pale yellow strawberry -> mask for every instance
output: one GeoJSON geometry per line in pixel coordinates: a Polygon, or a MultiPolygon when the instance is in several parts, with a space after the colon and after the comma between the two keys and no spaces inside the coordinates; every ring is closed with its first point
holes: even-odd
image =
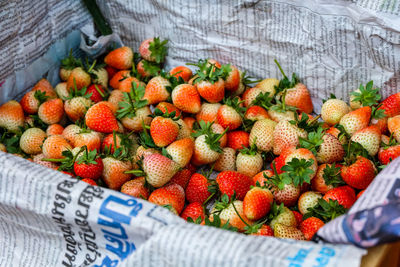
{"type": "Polygon", "coordinates": [[[28,154],[38,154],[42,152],[42,148],[41,147],[43,144],[44,140],[47,136],[45,132],[42,130],[38,128],[29,128],[23,133],[20,139],[20,146],[23,151],[28,154]]]}
{"type": "Polygon", "coordinates": [[[322,196],[320,193],[312,191],[308,191],[308,192],[303,193],[300,197],[298,201],[298,206],[300,213],[305,214],[310,210],[307,209],[314,207],[318,204],[318,200],[323,197],[322,196]]]}
{"type": "Polygon", "coordinates": [[[331,126],[336,124],[339,123],[341,118],[346,114],[351,111],[350,107],[347,104],[347,103],[342,100],[338,99],[329,99],[322,105],[321,112],[321,117],[327,124],[331,126]]]}
{"type": "Polygon", "coordinates": [[[232,148],[228,147],[225,147],[217,160],[214,165],[214,170],[219,171],[229,171],[227,170],[234,171],[236,168],[236,150],[232,148]]]}
{"type": "Polygon", "coordinates": [[[269,119],[263,119],[265,120],[260,120],[255,123],[252,128],[249,137],[250,146],[251,145],[255,144],[257,148],[261,151],[267,152],[272,150],[274,142],[273,135],[274,130],[277,124],[277,123],[269,119]]]}
{"type": "Polygon", "coordinates": [[[282,238],[300,240],[305,240],[305,238],[302,232],[298,229],[294,227],[286,226],[282,224],[276,224],[274,231],[274,236],[278,238],[282,238]]]}

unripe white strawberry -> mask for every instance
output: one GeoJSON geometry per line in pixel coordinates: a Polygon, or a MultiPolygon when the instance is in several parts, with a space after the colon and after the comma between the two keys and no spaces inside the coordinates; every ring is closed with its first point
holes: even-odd
{"type": "Polygon", "coordinates": [[[263,166],[263,160],[261,154],[257,152],[256,146],[255,149],[244,149],[237,155],[236,162],[236,167],[237,171],[246,175],[250,177],[252,177],[261,171],[261,170],[263,166]]]}
{"type": "Polygon", "coordinates": [[[347,104],[347,103],[342,100],[338,99],[329,99],[322,105],[321,112],[321,118],[329,125],[334,125],[340,122],[340,120],[343,116],[349,112],[350,112],[350,108],[347,104]]]}
{"type": "Polygon", "coordinates": [[[158,154],[152,154],[145,157],[143,161],[143,169],[147,176],[146,179],[149,184],[155,187],[161,187],[170,181],[171,179],[176,173],[180,169],[179,164],[168,158],[162,155],[158,154]]]}
{"type": "Polygon", "coordinates": [[[305,214],[310,210],[307,209],[314,207],[318,204],[318,200],[323,197],[322,196],[320,193],[309,191],[304,193],[300,196],[300,197],[298,201],[298,206],[300,213],[305,214]]]}
{"type": "Polygon", "coordinates": [[[282,238],[300,240],[305,240],[305,238],[302,232],[298,229],[294,227],[286,226],[282,224],[276,224],[274,231],[274,236],[278,238],[282,238]]]}
{"type": "Polygon", "coordinates": [[[277,124],[277,123],[269,119],[266,119],[262,120],[256,121],[252,128],[250,133],[249,138],[250,145],[256,145],[257,148],[262,151],[266,152],[271,151],[274,143],[273,134],[275,128],[277,124]]]}
{"type": "Polygon", "coordinates": [[[227,170],[234,171],[236,168],[236,150],[232,148],[228,147],[225,147],[217,160],[214,165],[214,170],[219,171],[229,171],[227,170]]]}

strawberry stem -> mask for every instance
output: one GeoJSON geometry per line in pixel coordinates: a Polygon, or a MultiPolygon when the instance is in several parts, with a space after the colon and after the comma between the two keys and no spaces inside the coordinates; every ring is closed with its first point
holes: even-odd
{"type": "Polygon", "coordinates": [[[126,174],[134,174],[136,176],[144,176],[145,174],[145,172],[141,170],[130,170],[123,172],[126,174]]]}
{"type": "Polygon", "coordinates": [[[241,216],[238,212],[234,204],[234,202],[231,203],[236,213],[240,219],[247,227],[251,228],[251,227],[241,216]]]}
{"type": "Polygon", "coordinates": [[[213,198],[212,197],[217,193],[212,193],[202,204],[203,207],[206,203],[208,203],[209,200],[213,198]]]}
{"type": "Polygon", "coordinates": [[[278,67],[280,71],[285,78],[287,78],[286,74],[285,73],[281,67],[279,63],[275,58],[274,61],[278,67]]]}
{"type": "Polygon", "coordinates": [[[215,142],[218,142],[226,133],[229,129],[229,125],[224,131],[224,132],[219,135],[215,140],[215,142]]]}
{"type": "Polygon", "coordinates": [[[98,87],[95,83],[94,87],[95,86],[96,91],[100,94],[103,99],[104,99],[105,95],[103,93],[98,87]]]}

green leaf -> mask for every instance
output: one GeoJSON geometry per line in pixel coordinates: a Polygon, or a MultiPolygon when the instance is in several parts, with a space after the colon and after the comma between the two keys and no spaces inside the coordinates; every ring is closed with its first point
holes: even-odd
{"type": "Polygon", "coordinates": [[[168,48],[167,47],[168,40],[165,40],[161,41],[159,37],[155,37],[151,43],[150,41],[149,48],[149,49],[151,53],[151,57],[153,57],[154,58],[156,63],[163,63],[165,58],[166,57],[168,48]]]}
{"type": "Polygon", "coordinates": [[[315,217],[320,219],[325,223],[326,223],[346,213],[348,211],[343,206],[339,204],[337,200],[335,200],[329,199],[329,202],[328,202],[322,198],[320,198],[317,205],[311,208],[308,208],[308,212],[303,216],[303,220],[304,220],[311,217],[315,217]]]}
{"type": "Polygon", "coordinates": [[[323,172],[323,178],[325,182],[326,185],[331,185],[335,187],[342,185],[345,185],[345,183],[342,179],[340,174],[341,170],[341,168],[335,164],[330,164],[332,165],[327,164],[323,172]]]}
{"type": "Polygon", "coordinates": [[[307,139],[305,139],[301,137],[299,137],[299,143],[300,147],[305,148],[309,150],[316,156],[319,150],[319,149],[323,142],[324,131],[325,130],[321,127],[320,126],[316,132],[310,132],[308,135],[307,139]]]}
{"type": "Polygon", "coordinates": [[[283,171],[285,171],[284,175],[285,174],[292,180],[294,185],[297,186],[301,185],[300,186],[304,183],[310,183],[311,177],[314,173],[314,172],[311,168],[311,167],[314,163],[313,159],[308,160],[304,159],[303,159],[294,158],[280,169],[283,171]]]}
{"type": "Polygon", "coordinates": [[[367,83],[365,87],[361,84],[360,83],[359,92],[355,91],[350,94],[354,97],[353,102],[360,102],[364,107],[367,106],[372,106],[377,105],[380,99],[381,99],[381,95],[379,93],[379,88],[374,89],[373,86],[373,82],[372,80],[367,83]]]}
{"type": "Polygon", "coordinates": [[[139,86],[138,87],[136,82],[132,82],[132,87],[129,93],[125,92],[123,94],[124,96],[123,101],[119,102],[119,106],[120,108],[117,112],[117,118],[120,119],[127,117],[130,118],[134,118],[136,115],[136,111],[148,105],[148,101],[142,99],[144,95],[145,91],[145,89],[143,85],[139,84],[139,86]]]}

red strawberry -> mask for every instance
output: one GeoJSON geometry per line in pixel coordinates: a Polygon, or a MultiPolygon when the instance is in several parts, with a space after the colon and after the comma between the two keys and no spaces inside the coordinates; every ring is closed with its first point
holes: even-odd
{"type": "Polygon", "coordinates": [[[186,189],[188,183],[193,173],[192,170],[188,169],[189,168],[184,168],[176,173],[171,179],[170,182],[173,183],[179,184],[184,189],[186,189]]]}
{"type": "Polygon", "coordinates": [[[148,201],[156,204],[162,206],[169,205],[171,206],[170,210],[176,214],[179,215],[182,211],[184,207],[185,201],[185,193],[182,187],[176,184],[171,183],[161,188],[159,188],[152,192],[149,197],[148,201]]]}
{"type": "Polygon", "coordinates": [[[293,215],[294,214],[297,224],[297,225],[301,225],[300,224],[303,220],[303,216],[300,212],[296,211],[292,211],[293,215]]]}
{"type": "Polygon", "coordinates": [[[328,199],[337,200],[339,204],[343,206],[344,208],[348,209],[355,203],[356,199],[355,193],[353,189],[351,187],[347,186],[342,186],[330,190],[325,194],[323,198],[326,202],[330,200],[328,199]]]}
{"type": "Polygon", "coordinates": [[[115,158],[111,156],[107,156],[107,157],[103,159],[103,170],[102,179],[107,185],[110,189],[119,190],[123,184],[131,179],[132,175],[125,172],[132,168],[131,161],[122,159],[115,158]]]}
{"type": "Polygon", "coordinates": [[[224,171],[219,173],[216,179],[221,194],[227,194],[230,198],[236,192],[236,199],[243,200],[246,194],[250,189],[250,186],[254,185],[253,181],[246,175],[233,171],[224,171]]]}
{"type": "Polygon", "coordinates": [[[388,119],[388,126],[389,132],[393,135],[397,142],[399,142],[400,140],[400,115],[397,115],[388,119]]]}
{"type": "Polygon", "coordinates": [[[178,135],[179,131],[179,127],[177,123],[172,119],[167,117],[167,118],[159,116],[156,116],[152,121],[150,125],[150,133],[153,140],[156,145],[160,147],[164,147],[170,144],[175,141],[178,135]]]}
{"type": "Polygon", "coordinates": [[[86,96],[87,95],[91,94],[90,99],[95,103],[97,103],[104,100],[106,93],[105,89],[99,84],[93,84],[89,86],[86,92],[86,96]]]}
{"type": "Polygon", "coordinates": [[[161,102],[155,107],[161,110],[164,113],[168,112],[169,113],[173,113],[171,112],[175,111],[175,116],[178,117],[181,115],[181,112],[177,107],[170,103],[166,102],[161,102]]]}
{"type": "Polygon", "coordinates": [[[341,173],[341,166],[337,164],[321,164],[318,168],[317,172],[315,176],[311,181],[312,189],[321,193],[325,193],[337,186],[345,184],[344,183],[344,182],[341,178],[340,171],[341,173]]]}
{"type": "Polygon", "coordinates": [[[200,216],[201,220],[202,221],[203,221],[205,217],[204,209],[202,205],[203,204],[198,202],[195,202],[188,204],[181,214],[180,217],[181,217],[185,220],[189,220],[187,219],[190,218],[194,221],[196,221],[200,216]]]}
{"type": "Polygon", "coordinates": [[[159,63],[165,62],[164,61],[165,57],[167,53],[167,49],[166,45],[168,41],[167,40],[161,41],[157,36],[156,38],[152,38],[145,40],[141,43],[139,48],[139,52],[142,58],[148,61],[159,63]]]}
{"type": "Polygon", "coordinates": [[[371,116],[371,108],[368,106],[366,106],[350,112],[343,116],[340,120],[340,125],[342,125],[347,133],[351,135],[352,135],[357,131],[362,129],[368,126],[371,116]]]}
{"type": "Polygon", "coordinates": [[[312,217],[308,218],[302,222],[301,223],[299,227],[301,231],[306,239],[307,240],[311,240],[312,238],[317,232],[320,228],[324,226],[324,222],[321,220],[315,217],[312,217]]]}
{"type": "Polygon", "coordinates": [[[237,97],[233,98],[228,98],[225,102],[225,104],[220,107],[217,113],[217,121],[222,127],[227,128],[229,127],[229,130],[234,130],[240,127],[242,123],[242,118],[244,111],[243,113],[244,110],[240,105],[239,99],[237,97]]]}
{"type": "Polygon", "coordinates": [[[51,124],[53,125],[49,125],[46,130],[46,133],[48,136],[53,135],[62,135],[63,131],[64,131],[64,127],[59,124],[51,124]]]}
{"type": "Polygon", "coordinates": [[[217,119],[217,115],[218,111],[221,106],[221,104],[219,103],[208,103],[204,102],[201,106],[201,107],[200,111],[196,114],[196,118],[198,122],[202,121],[207,122],[216,122],[217,119]]]}
{"type": "Polygon", "coordinates": [[[341,175],[343,180],[349,185],[357,189],[364,189],[368,187],[368,186],[376,176],[376,169],[373,163],[369,160],[361,156],[358,156],[355,162],[348,166],[343,166],[341,170],[341,175]]]}
{"type": "Polygon", "coordinates": [[[185,112],[195,114],[199,112],[201,108],[201,104],[200,97],[196,89],[193,85],[187,84],[180,84],[174,88],[171,95],[173,104],[179,109],[185,112]]]}
{"type": "Polygon", "coordinates": [[[146,179],[149,184],[155,187],[160,187],[164,185],[169,182],[172,178],[179,170],[179,165],[172,160],[162,155],[158,154],[151,154],[151,155],[144,157],[143,164],[143,169],[147,176],[146,179]]]}
{"type": "Polygon", "coordinates": [[[147,200],[149,196],[149,191],[145,186],[145,177],[139,177],[128,181],[122,185],[121,190],[122,193],[138,198],[141,198],[147,200]]]}
{"type": "Polygon", "coordinates": [[[93,186],[97,186],[97,184],[93,179],[87,178],[82,179],[81,181],[91,185],[93,186]]]}
{"type": "Polygon", "coordinates": [[[30,114],[36,114],[38,111],[40,104],[46,101],[49,97],[43,92],[39,90],[35,91],[30,91],[25,94],[22,98],[20,102],[20,104],[25,113],[30,114]]]}
{"type": "Polygon", "coordinates": [[[260,106],[252,106],[247,109],[244,118],[252,121],[256,121],[270,118],[267,111],[263,108],[260,106]]]}
{"type": "Polygon", "coordinates": [[[250,234],[252,235],[269,236],[274,236],[274,233],[272,229],[269,225],[264,224],[264,225],[260,226],[262,227],[258,229],[257,232],[250,234]]]}
{"type": "Polygon", "coordinates": [[[111,79],[118,71],[119,70],[115,68],[110,66],[106,66],[105,69],[107,72],[109,78],[111,79]]]}
{"type": "Polygon", "coordinates": [[[83,178],[87,178],[95,180],[99,179],[102,174],[103,170],[103,164],[102,160],[98,155],[96,150],[93,150],[89,152],[87,148],[84,153],[80,156],[79,156],[77,160],[74,164],[74,171],[76,175],[83,178]]]}
{"type": "Polygon", "coordinates": [[[357,197],[357,201],[362,195],[365,191],[365,189],[361,191],[357,194],[356,199],[357,197]]]}
{"type": "Polygon", "coordinates": [[[146,86],[145,91],[145,93],[143,99],[146,99],[148,102],[148,104],[156,104],[160,102],[166,101],[169,98],[170,94],[168,90],[167,91],[167,87],[171,86],[170,82],[166,79],[160,76],[156,76],[150,80],[146,86]]]}
{"type": "Polygon", "coordinates": [[[68,78],[67,83],[67,90],[71,91],[75,89],[75,88],[79,91],[85,87],[88,87],[91,83],[91,78],[89,74],[83,69],[81,67],[77,67],[72,70],[72,71],[68,78]]]}
{"type": "Polygon", "coordinates": [[[185,82],[188,82],[192,76],[193,75],[191,70],[188,67],[184,66],[179,66],[170,70],[170,72],[169,72],[171,76],[175,76],[178,80],[180,76],[185,82]]]}
{"type": "Polygon", "coordinates": [[[400,156],[400,144],[392,146],[390,146],[386,148],[385,147],[381,147],[379,150],[378,155],[379,160],[381,164],[386,165],[390,163],[391,161],[400,156]]]}
{"type": "Polygon", "coordinates": [[[40,106],[38,111],[38,115],[41,120],[47,124],[54,124],[60,122],[64,114],[64,105],[62,100],[58,98],[56,99],[51,99],[45,102],[41,105],[40,106]]]}
{"type": "Polygon", "coordinates": [[[207,178],[201,174],[198,173],[194,173],[191,177],[186,188],[185,192],[186,198],[189,203],[200,202],[198,203],[203,203],[208,199],[211,194],[208,190],[209,183],[207,178]]]}
{"type": "Polygon", "coordinates": [[[287,92],[285,100],[286,105],[292,106],[298,108],[299,112],[311,113],[313,110],[313,106],[310,94],[307,88],[304,84],[300,83],[297,83],[293,88],[287,89],[287,92]]]}
{"type": "Polygon", "coordinates": [[[116,49],[108,53],[104,59],[104,62],[108,65],[114,68],[122,70],[128,69],[132,67],[133,59],[133,52],[131,48],[125,46],[116,49]]]}
{"type": "Polygon", "coordinates": [[[230,70],[227,75],[225,79],[225,89],[228,91],[236,91],[239,87],[239,86],[241,79],[239,70],[234,66],[232,65],[230,65],[230,70]]]}
{"type": "Polygon", "coordinates": [[[140,81],[134,77],[127,77],[119,82],[118,89],[119,90],[123,92],[125,92],[129,93],[136,84],[136,88],[139,87],[140,83],[140,81]]]}
{"type": "Polygon", "coordinates": [[[247,132],[243,131],[233,131],[227,133],[227,146],[233,149],[237,150],[241,149],[245,147],[249,147],[249,135],[247,132]]]}
{"type": "Polygon", "coordinates": [[[243,210],[246,217],[250,220],[258,220],[262,218],[268,214],[271,208],[273,200],[273,194],[267,189],[258,187],[254,187],[248,191],[245,196],[243,202],[243,210]]]}
{"type": "Polygon", "coordinates": [[[206,100],[211,103],[217,103],[221,101],[224,97],[225,92],[224,81],[222,78],[220,78],[212,84],[210,81],[206,81],[206,80],[195,83],[196,88],[200,95],[206,100]]]}
{"type": "Polygon", "coordinates": [[[109,83],[112,88],[116,89],[120,88],[119,87],[120,82],[129,77],[130,77],[130,71],[128,70],[122,70],[120,71],[119,71],[112,76],[109,83]]]}
{"type": "Polygon", "coordinates": [[[112,111],[108,105],[103,102],[100,102],[90,107],[85,116],[85,120],[86,124],[90,129],[103,133],[110,133],[119,129],[118,124],[116,119],[112,111]]]}
{"type": "Polygon", "coordinates": [[[12,100],[7,102],[0,106],[0,127],[3,127],[10,131],[15,132],[16,132],[20,131],[20,127],[24,127],[24,115],[23,110],[21,106],[17,101],[12,100]]]}
{"type": "Polygon", "coordinates": [[[400,115],[400,93],[396,93],[388,97],[383,101],[381,107],[378,109],[384,110],[386,115],[389,117],[393,117],[397,115],[400,115]]]}

